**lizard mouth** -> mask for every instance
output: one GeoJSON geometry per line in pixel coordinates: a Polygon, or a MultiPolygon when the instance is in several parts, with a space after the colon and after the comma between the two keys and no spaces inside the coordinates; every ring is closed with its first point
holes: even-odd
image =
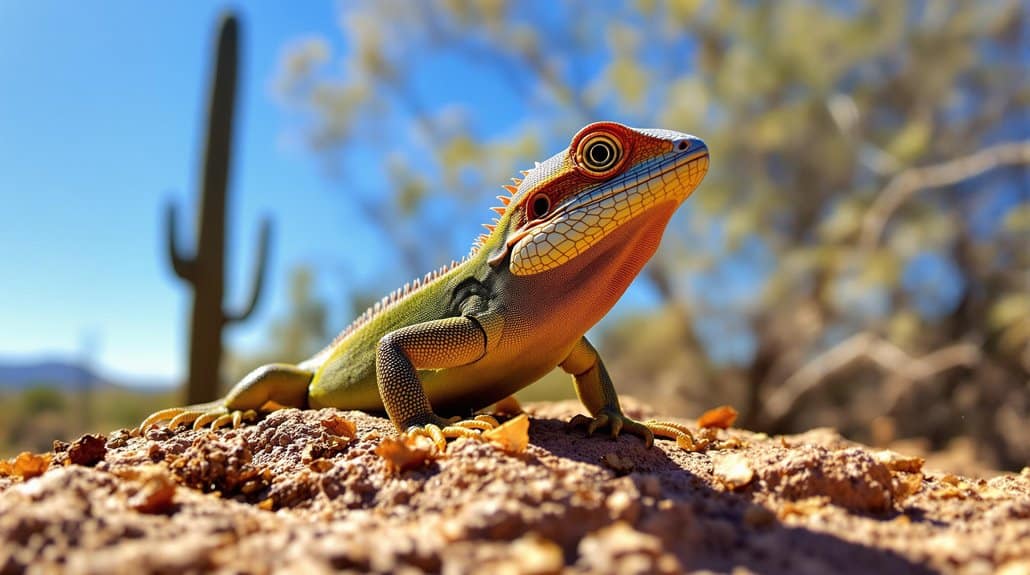
{"type": "Polygon", "coordinates": [[[509,237],[504,247],[514,255],[509,268],[515,275],[529,275],[545,271],[562,264],[582,253],[628,221],[648,211],[656,205],[668,201],[682,202],[690,196],[707,173],[709,153],[703,143],[697,142],[696,146],[681,153],[664,155],[641,164],[614,179],[569,200],[556,208],[550,217],[509,237]]]}

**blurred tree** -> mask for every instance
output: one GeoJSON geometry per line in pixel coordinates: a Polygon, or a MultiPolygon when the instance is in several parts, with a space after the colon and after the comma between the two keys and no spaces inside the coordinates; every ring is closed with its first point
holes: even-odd
{"type": "Polygon", "coordinates": [[[991,463],[1014,468],[1030,459],[1028,374],[1030,370],[1030,220],[1026,110],[1030,89],[1026,79],[1027,6],[1017,1],[819,2],[799,0],[746,2],[638,0],[634,3],[561,2],[537,6],[500,0],[442,0],[431,2],[369,1],[341,8],[342,48],[334,55],[339,39],[307,38],[285,50],[276,84],[294,120],[386,244],[394,247],[405,276],[437,266],[472,236],[490,201],[487,191],[530,162],[561,149],[580,125],[598,118],[687,130],[704,137],[712,151],[712,170],[700,191],[678,215],[645,276],[658,302],[654,309],[609,325],[602,347],[618,385],[658,404],[693,409],[729,400],[744,409],[744,424],[775,431],[828,423],[864,440],[874,417],[889,416],[898,435],[927,435],[938,448],[956,435],[971,435],[991,463]],[[500,118],[462,93],[478,79],[501,87],[512,96],[512,109],[500,118]],[[466,69],[470,83],[440,87],[437,75],[451,65],[466,69]]]}
{"type": "Polygon", "coordinates": [[[290,309],[285,316],[272,325],[272,340],[276,345],[279,361],[298,362],[309,357],[327,345],[327,331],[326,327],[327,307],[324,303],[316,298],[314,291],[314,273],[310,268],[302,266],[295,268],[290,275],[289,288],[290,309]]]}
{"type": "Polygon", "coordinates": [[[31,416],[42,414],[48,412],[63,412],[66,408],[67,397],[60,389],[43,384],[28,387],[24,392],[22,392],[20,400],[22,412],[31,416]]]}

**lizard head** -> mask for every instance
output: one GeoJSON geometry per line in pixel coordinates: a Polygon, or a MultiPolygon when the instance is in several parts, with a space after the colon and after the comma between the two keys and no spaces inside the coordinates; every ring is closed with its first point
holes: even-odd
{"type": "MultiPolygon", "coordinates": [[[[490,265],[500,266],[510,253],[509,271],[516,276],[529,276],[557,268],[589,252],[632,221],[647,219],[649,215],[659,217],[661,229],[678,205],[690,195],[707,173],[709,158],[707,147],[700,139],[680,132],[656,129],[636,129],[612,122],[597,122],[582,128],[573,138],[569,147],[525,173],[524,180],[516,180],[517,186],[506,186],[512,197],[500,197],[505,205],[495,232],[491,225],[490,265]]],[[[651,242],[649,257],[657,245],[657,238],[651,242]]]]}

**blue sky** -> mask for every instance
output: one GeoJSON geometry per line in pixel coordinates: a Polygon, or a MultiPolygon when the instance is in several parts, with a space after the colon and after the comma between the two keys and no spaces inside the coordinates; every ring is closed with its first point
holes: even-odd
{"type": "MultiPolygon", "coordinates": [[[[183,373],[189,300],[186,288],[171,273],[164,242],[163,205],[172,198],[180,205],[182,235],[190,246],[199,167],[198,151],[203,135],[203,108],[214,27],[223,4],[215,2],[150,3],[144,11],[134,2],[104,2],[102,8],[84,3],[0,1],[0,241],[0,359],[79,355],[85,337],[96,338],[99,366],[112,376],[178,378],[183,373]]],[[[288,142],[282,111],[269,88],[281,49],[289,41],[312,33],[338,38],[336,6],[331,3],[265,4],[248,7],[243,14],[241,82],[230,203],[228,306],[244,305],[260,216],[273,215],[275,227],[266,296],[252,320],[228,330],[229,346],[254,347],[266,332],[269,319],[283,314],[287,272],[295,264],[321,261],[372,268],[374,253],[353,249],[345,261],[339,258],[349,232],[360,231],[310,153],[288,142]]],[[[321,275],[319,295],[339,294],[343,274],[321,275]]]]}
{"type": "MultiPolygon", "coordinates": [[[[97,350],[89,358],[103,373],[121,380],[179,380],[185,371],[190,291],[171,272],[165,243],[164,206],[170,199],[179,205],[182,244],[192,246],[207,84],[216,24],[223,2],[189,2],[140,5],[126,1],[106,1],[99,7],[50,1],[28,2],[0,1],[0,205],[3,215],[0,231],[0,362],[81,357],[87,347],[97,350]]],[[[260,218],[273,217],[274,233],[264,297],[254,317],[226,331],[228,349],[251,351],[261,348],[272,320],[287,314],[287,283],[291,268],[302,264],[316,269],[316,296],[330,304],[330,332],[345,326],[352,318],[345,296],[357,287],[405,280],[383,263],[391,257],[373,226],[366,226],[346,204],[346,189],[328,176],[318,157],[301,143],[300,127],[278,101],[271,86],[283,48],[290,43],[314,35],[331,41],[335,66],[341,53],[340,12],[336,3],[247,4],[242,10],[241,68],[229,205],[227,307],[239,308],[248,294],[260,218]]],[[[522,120],[524,107],[489,70],[468,69],[475,64],[444,51],[423,63],[411,86],[425,105],[474,108],[479,130],[503,134],[522,120]]],[[[455,236],[470,238],[450,254],[458,259],[481,229],[471,218],[455,236]]],[[[647,304],[648,290],[636,286],[627,299],[647,304]]],[[[361,189],[382,189],[382,181],[357,181],[361,189]]],[[[483,216],[487,209],[498,190],[484,194],[483,216]]],[[[361,159],[371,151],[354,150],[361,159]]]]}
{"type": "MultiPolygon", "coordinates": [[[[104,373],[123,380],[145,379],[178,380],[184,374],[190,291],[171,273],[165,242],[163,208],[170,199],[179,204],[182,243],[192,245],[204,110],[214,31],[223,3],[213,1],[146,4],[108,0],[99,8],[78,3],[0,0],[0,263],[0,360],[79,356],[86,340],[97,341],[95,361],[104,373]]],[[[330,304],[330,331],[350,321],[346,293],[385,281],[405,281],[389,265],[389,247],[346,204],[347,188],[327,177],[318,158],[300,143],[297,123],[276,100],[271,85],[283,47],[299,39],[315,35],[333,42],[333,66],[340,66],[339,6],[332,2],[280,4],[255,3],[242,10],[242,61],[229,206],[228,307],[239,308],[248,293],[260,218],[271,215],[275,226],[264,300],[250,321],[227,329],[228,348],[246,351],[261,347],[271,320],[286,315],[287,278],[292,267],[304,264],[317,270],[316,295],[330,304]]],[[[422,61],[409,88],[431,109],[449,106],[474,111],[476,131],[503,135],[526,117],[525,105],[494,74],[446,51],[422,61]]],[[[727,258],[710,278],[697,278],[699,288],[723,295],[730,306],[749,299],[768,271],[768,256],[758,248],[727,258]]],[[[711,322],[696,326],[716,359],[747,360],[755,345],[747,329],[711,322]]],[[[909,290],[928,285],[959,285],[948,263],[930,254],[916,260],[904,279],[909,290]]],[[[382,169],[351,171],[358,189],[383,190],[382,169]]],[[[622,311],[654,300],[645,283],[637,282],[620,306],[622,311]]],[[[470,239],[481,232],[476,221],[462,217],[455,237],[470,239]]],[[[377,163],[383,148],[352,150],[357,161],[377,163]]],[[[374,117],[376,134],[410,133],[374,117]]],[[[959,290],[935,295],[938,308],[952,306],[959,290]]],[[[454,256],[462,256],[468,244],[452,246],[454,256]]],[[[494,192],[484,193],[483,216],[494,192]]],[[[391,151],[412,152],[400,144],[391,151]]]]}

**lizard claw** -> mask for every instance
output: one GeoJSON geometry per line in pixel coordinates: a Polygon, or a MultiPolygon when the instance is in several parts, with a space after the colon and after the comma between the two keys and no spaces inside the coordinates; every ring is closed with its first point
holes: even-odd
{"type": "Polygon", "coordinates": [[[184,423],[188,423],[193,421],[209,411],[222,407],[219,401],[210,403],[183,407],[175,407],[161,410],[152,414],[145,419],[138,428],[141,433],[146,431],[160,422],[167,421],[169,428],[173,429],[184,423]]]}
{"type": "Polygon", "coordinates": [[[438,418],[439,422],[434,421],[426,424],[409,426],[406,433],[411,436],[425,436],[432,440],[440,452],[446,449],[447,440],[460,437],[475,438],[479,437],[481,432],[496,428],[499,424],[496,419],[488,415],[478,415],[470,420],[461,420],[457,418],[446,419],[438,418]]]}
{"type": "MultiPolygon", "coordinates": [[[[193,429],[199,429],[210,423],[218,420],[222,416],[228,413],[227,409],[223,407],[210,410],[202,414],[193,421],[193,429]]],[[[171,422],[168,427],[172,427],[171,422]]],[[[214,425],[213,428],[217,428],[214,425]]]]}
{"type": "Polygon", "coordinates": [[[681,437],[693,444],[694,440],[693,434],[687,426],[679,423],[655,420],[648,420],[642,424],[646,426],[653,432],[655,436],[679,441],[681,437]]]}
{"type": "Polygon", "coordinates": [[[619,412],[605,409],[593,417],[578,414],[569,421],[567,427],[571,429],[585,426],[588,437],[602,427],[609,426],[610,436],[614,439],[624,432],[640,437],[648,448],[653,444],[654,434],[649,425],[635,421],[619,412]]]}
{"type": "Polygon", "coordinates": [[[428,437],[439,451],[443,451],[446,447],[446,439],[440,426],[434,423],[429,423],[421,426],[415,426],[409,427],[405,434],[413,438],[421,436],[428,437]]]}
{"type": "Polygon", "coordinates": [[[472,430],[487,431],[497,427],[501,424],[493,417],[485,414],[480,414],[469,420],[463,420],[454,422],[449,425],[448,428],[458,427],[472,430]]]}
{"type": "Polygon", "coordinates": [[[161,422],[166,420],[169,429],[174,430],[183,425],[192,424],[192,429],[201,429],[209,424],[213,430],[230,424],[237,429],[245,420],[250,421],[257,417],[254,410],[243,411],[230,409],[218,402],[183,407],[171,408],[159,411],[151,415],[140,425],[139,430],[143,432],[161,422]]]}

